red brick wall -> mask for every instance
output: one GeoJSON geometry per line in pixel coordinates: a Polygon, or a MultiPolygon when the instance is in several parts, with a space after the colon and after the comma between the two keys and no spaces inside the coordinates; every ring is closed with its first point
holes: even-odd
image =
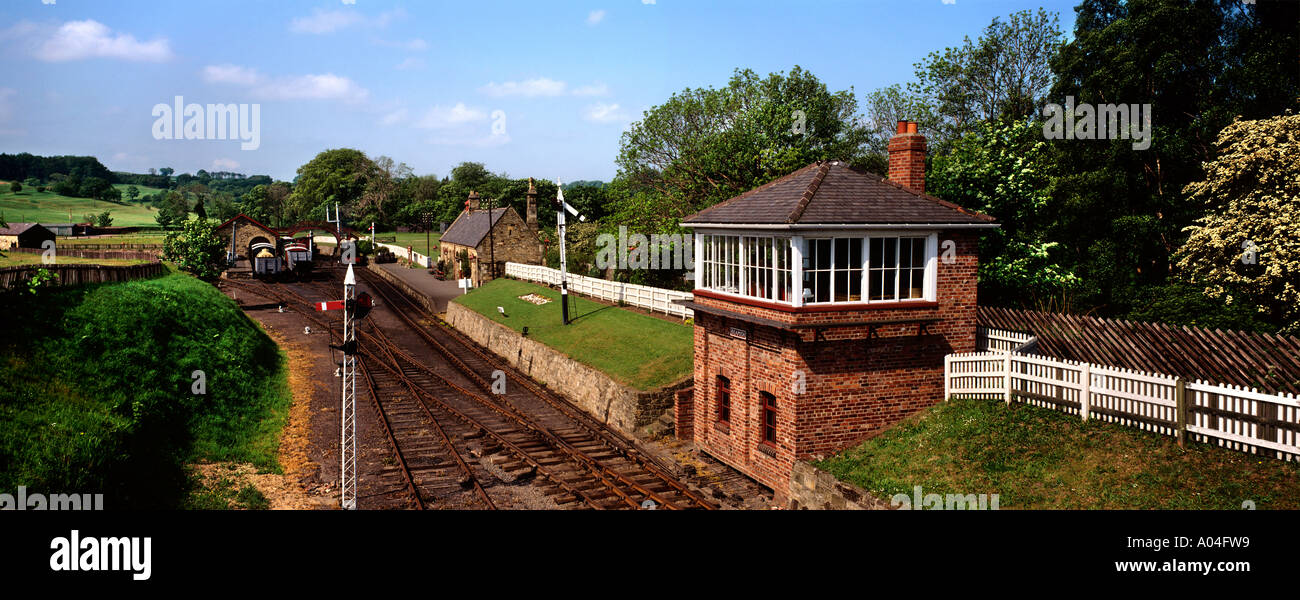
{"type": "Polygon", "coordinates": [[[694,411],[693,386],[678,391],[675,395],[674,412],[674,431],[676,436],[681,439],[693,439],[694,423],[694,411]]]}
{"type": "Polygon", "coordinates": [[[941,400],[944,355],[975,350],[977,236],[967,232],[948,232],[939,236],[957,243],[954,264],[938,264],[937,302],[916,304],[903,308],[858,308],[825,312],[793,312],[753,306],[697,295],[696,302],[793,324],[872,321],[938,317],[919,337],[917,323],[880,326],[869,340],[869,327],[861,326],[794,333],[697,312],[694,333],[695,380],[693,441],[705,451],[773,488],[782,498],[788,493],[790,474],[796,460],[832,453],[851,445],[875,431],[941,400]],[[762,390],[774,394],[777,405],[778,441],[773,449],[761,444],[760,397],[762,390]],[[731,419],[728,427],[718,424],[716,375],[731,379],[731,419]],[[805,385],[801,393],[797,386],[799,372],[805,385]],[[745,331],[742,338],[732,328],[745,331]]]}

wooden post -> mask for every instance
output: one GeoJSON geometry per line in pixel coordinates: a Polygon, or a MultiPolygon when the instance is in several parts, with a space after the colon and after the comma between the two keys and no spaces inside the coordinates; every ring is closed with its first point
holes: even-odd
{"type": "Polygon", "coordinates": [[[1175,384],[1176,418],[1177,438],[1180,448],[1185,448],[1187,433],[1187,400],[1186,381],[1181,377],[1177,377],[1175,384]]]}
{"type": "Polygon", "coordinates": [[[1008,406],[1010,406],[1012,402],[1012,355],[1009,351],[1004,355],[1004,375],[1005,401],[1008,406]]]}
{"type": "Polygon", "coordinates": [[[944,360],[944,400],[945,402],[949,400],[951,395],[950,388],[951,390],[951,372],[952,364],[951,355],[945,355],[944,360]]]}
{"type": "Polygon", "coordinates": [[[1091,363],[1083,363],[1080,375],[1080,411],[1082,420],[1087,421],[1090,416],[1091,363]]]}

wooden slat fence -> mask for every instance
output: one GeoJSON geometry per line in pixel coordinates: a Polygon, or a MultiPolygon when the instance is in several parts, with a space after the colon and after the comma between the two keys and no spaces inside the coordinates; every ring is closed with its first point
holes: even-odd
{"type": "MultiPolygon", "coordinates": [[[[621,302],[656,312],[677,316],[684,319],[693,317],[693,311],[672,301],[681,299],[692,300],[694,295],[690,292],[686,292],[613,281],[572,274],[568,274],[568,288],[570,292],[581,294],[612,302],[621,302]]],[[[557,286],[560,282],[560,271],[543,266],[508,262],[505,271],[506,276],[557,286]]]]}
{"type": "MultiPolygon", "coordinates": [[[[70,247],[56,247],[56,255],[61,256],[82,258],[144,260],[157,260],[162,251],[161,246],[155,249],[139,250],[126,250],[114,247],[109,249],[88,249],[78,246],[70,247]]],[[[3,252],[15,252],[27,254],[43,254],[46,250],[39,248],[11,248],[3,252]]]]}
{"type": "Polygon", "coordinates": [[[39,269],[45,269],[59,276],[51,285],[72,286],[95,283],[116,282],[161,276],[164,272],[163,263],[156,261],[151,263],[118,266],[86,264],[42,265],[30,265],[0,268],[0,289],[7,289],[25,284],[39,269]]]}
{"type": "Polygon", "coordinates": [[[1083,420],[1098,419],[1186,440],[1203,441],[1240,451],[1292,460],[1300,456],[1300,402],[1295,394],[1267,394],[1255,389],[1081,362],[1003,352],[979,352],[948,355],[945,359],[945,398],[995,399],[1044,407],[1079,416],[1083,420]]]}
{"type": "Polygon", "coordinates": [[[1127,368],[1139,371],[1176,374],[1190,380],[1200,379],[1262,390],[1268,393],[1300,394],[1300,338],[1292,336],[1190,327],[992,307],[980,306],[977,313],[977,326],[1028,333],[1036,337],[1038,354],[1055,358],[1127,368]]]}

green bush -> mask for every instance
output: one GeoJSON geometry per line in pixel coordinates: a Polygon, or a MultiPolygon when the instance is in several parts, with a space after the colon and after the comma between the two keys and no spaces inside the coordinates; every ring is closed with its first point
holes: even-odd
{"type": "Polygon", "coordinates": [[[6,300],[10,307],[0,319],[7,336],[0,366],[0,490],[10,491],[20,485],[44,492],[101,492],[117,507],[175,506],[186,486],[183,463],[194,458],[247,461],[275,471],[277,436],[289,399],[283,375],[284,358],[273,342],[226,297],[208,284],[177,274],[157,279],[69,289],[51,289],[38,296],[13,295],[6,300]],[[192,394],[194,371],[204,371],[206,395],[192,394]]]}

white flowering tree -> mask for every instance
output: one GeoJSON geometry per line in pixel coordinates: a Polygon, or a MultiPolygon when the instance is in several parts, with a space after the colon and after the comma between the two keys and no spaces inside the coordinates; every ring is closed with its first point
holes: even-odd
{"type": "Polygon", "coordinates": [[[1208,213],[1185,231],[1191,235],[1180,251],[1178,266],[1183,277],[1204,288],[1206,294],[1230,304],[1247,303],[1287,333],[1300,333],[1300,159],[1300,114],[1288,114],[1252,121],[1238,120],[1221,131],[1216,144],[1216,159],[1204,164],[1206,179],[1189,184],[1185,190],[1191,200],[1203,203],[1208,213]]]}

